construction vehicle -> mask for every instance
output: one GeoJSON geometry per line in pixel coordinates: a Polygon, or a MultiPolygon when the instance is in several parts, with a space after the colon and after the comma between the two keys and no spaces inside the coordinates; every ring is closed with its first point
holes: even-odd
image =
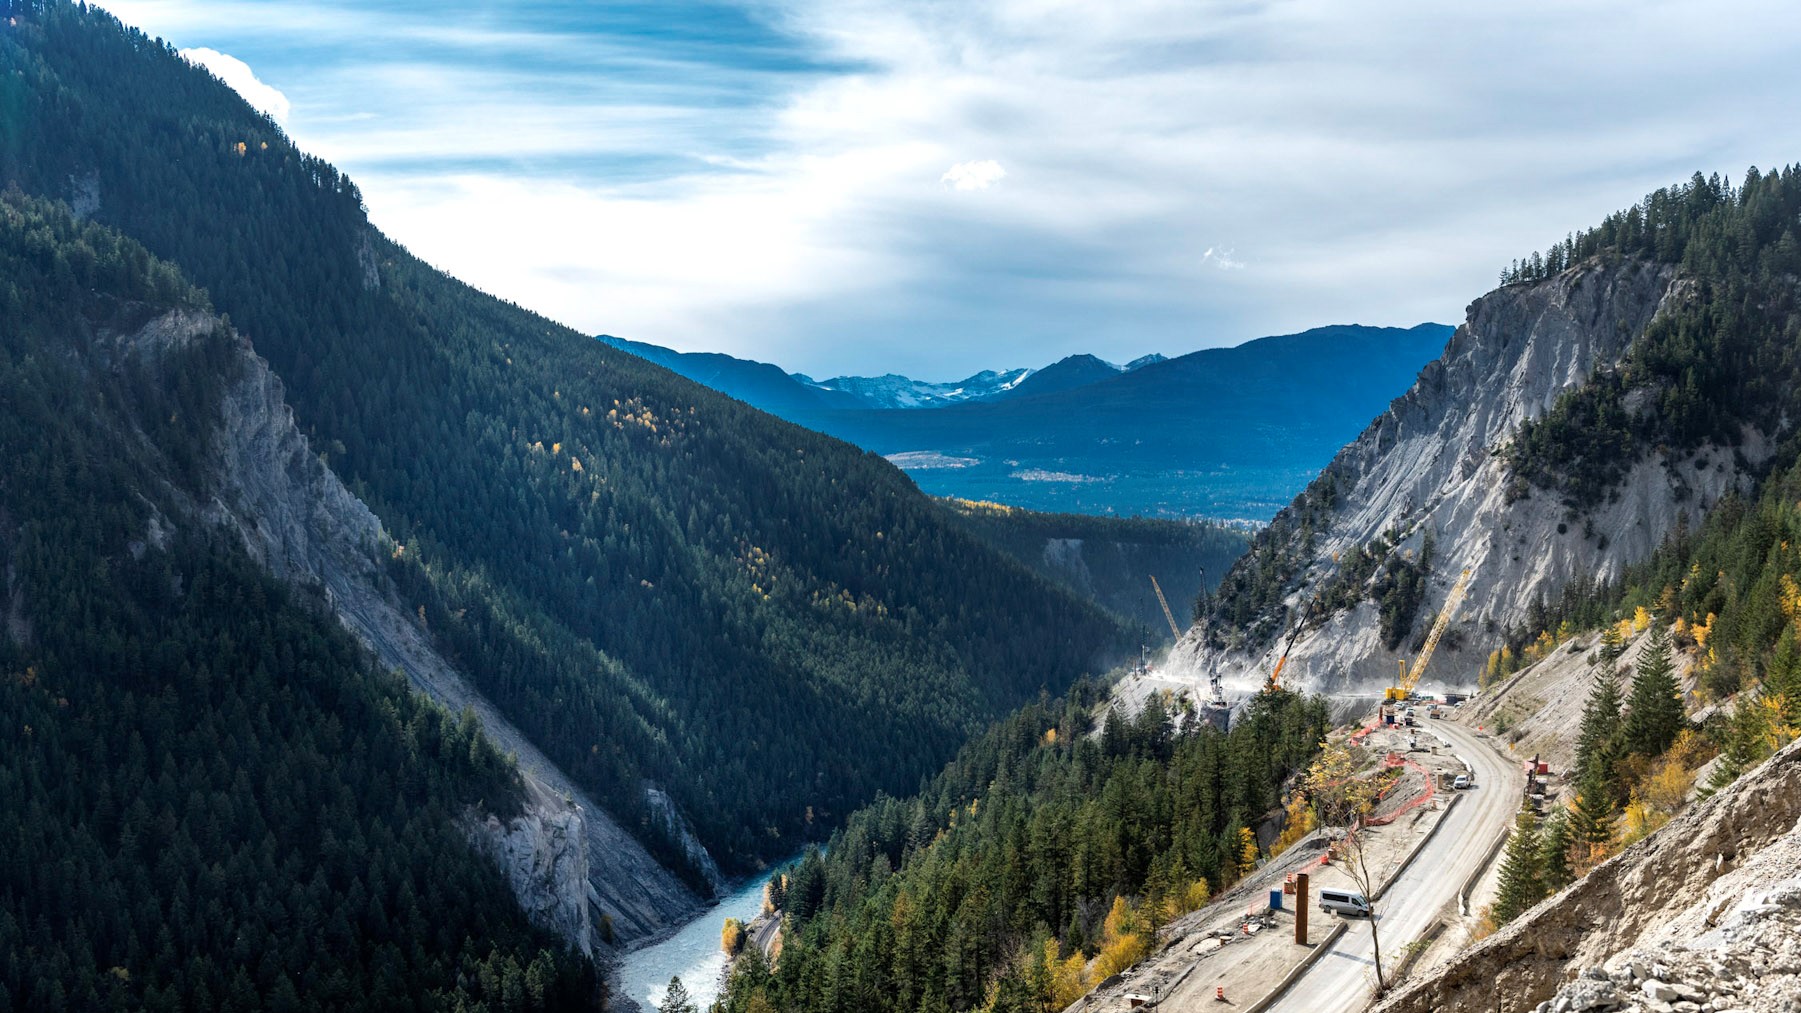
{"type": "Polygon", "coordinates": [[[1403,660],[1399,666],[1396,683],[1384,691],[1383,722],[1391,725],[1395,721],[1394,704],[1409,700],[1420,681],[1439,642],[1464,598],[1473,570],[1465,567],[1453,585],[1418,655],[1409,669],[1403,660]]]}
{"type": "MultiPolygon", "coordinates": [[[[1224,697],[1223,688],[1216,666],[1209,678],[1210,696],[1200,707],[1200,717],[1202,721],[1213,726],[1223,733],[1229,729],[1231,707],[1224,697]]],[[[1157,579],[1151,574],[1150,581],[1174,638],[1180,640],[1182,635],[1157,579]]],[[[1205,587],[1203,570],[1202,583],[1205,587]]]]}
{"type": "Polygon", "coordinates": [[[1319,597],[1315,596],[1291,627],[1283,645],[1281,654],[1265,686],[1266,693],[1282,689],[1280,679],[1293,645],[1305,628],[1309,620],[1321,605],[1319,597]]]}
{"type": "Polygon", "coordinates": [[[1182,632],[1178,627],[1163,591],[1154,575],[1150,575],[1150,580],[1157,599],[1171,631],[1174,639],[1179,641],[1182,636],[1182,632]]]}

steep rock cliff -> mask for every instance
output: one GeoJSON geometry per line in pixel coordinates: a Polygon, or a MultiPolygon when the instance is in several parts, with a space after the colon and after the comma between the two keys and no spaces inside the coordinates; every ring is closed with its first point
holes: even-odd
{"type": "Polygon", "coordinates": [[[466,815],[466,825],[472,845],[492,858],[507,876],[515,896],[534,922],[559,934],[586,955],[592,955],[594,941],[590,913],[589,889],[590,863],[585,841],[582,812],[578,807],[547,792],[540,781],[529,779],[525,811],[506,820],[495,814],[471,809],[466,815]]]}
{"type": "Polygon", "coordinates": [[[1200,680],[1213,671],[1241,689],[1260,685],[1280,652],[1280,633],[1338,573],[1340,560],[1386,536],[1399,556],[1419,557],[1429,532],[1434,542],[1428,577],[1413,620],[1393,650],[1385,643],[1379,606],[1359,588],[1357,605],[1313,617],[1291,652],[1285,680],[1327,691],[1379,687],[1393,679],[1397,660],[1410,658],[1461,570],[1473,570],[1467,598],[1433,660],[1427,683],[1471,685],[1503,628],[1523,622],[1535,598],[1553,597],[1574,577],[1608,578],[1652,551],[1684,518],[1693,524],[1728,491],[1749,487],[1748,467],[1767,453],[1767,441],[1752,431],[1736,451],[1710,447],[1691,455],[1653,454],[1635,464],[1605,502],[1581,512],[1551,492],[1514,482],[1502,451],[1524,421],[1539,417],[1598,370],[1615,368],[1631,343],[1658,315],[1692,296],[1692,288],[1670,267],[1625,258],[1608,264],[1592,259],[1544,281],[1506,286],[1474,302],[1440,358],[1423,368],[1414,386],[1339,454],[1302,496],[1276,519],[1284,544],[1257,547],[1299,559],[1284,588],[1287,615],[1271,609],[1262,638],[1204,623],[1189,631],[1172,654],[1173,671],[1200,680]]]}
{"type": "MultiPolygon", "coordinates": [[[[416,688],[455,713],[471,707],[498,748],[514,754],[527,783],[529,802],[525,814],[505,819],[485,812],[472,818],[474,837],[500,862],[525,911],[587,953],[598,942],[628,943],[653,936],[699,911],[705,902],[670,873],[473,688],[469,681],[437,652],[416,617],[403,610],[389,591],[378,554],[396,551],[377,518],[312,451],[284,399],[282,383],[244,341],[234,379],[225,392],[213,456],[217,467],[212,501],[196,505],[208,521],[237,532],[250,554],[281,579],[319,594],[342,623],[362,640],[386,666],[403,671],[416,688]],[[603,917],[610,930],[608,940],[592,938],[603,917]]],[[[119,341],[137,354],[151,354],[211,330],[217,321],[207,314],[179,310],[158,317],[119,341]]]]}

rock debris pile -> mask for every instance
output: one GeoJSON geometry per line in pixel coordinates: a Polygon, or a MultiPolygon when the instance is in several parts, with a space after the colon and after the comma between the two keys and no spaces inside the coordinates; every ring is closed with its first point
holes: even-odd
{"type": "Polygon", "coordinates": [[[1731,1011],[1801,1013],[1801,875],[1794,875],[1758,889],[1746,882],[1783,865],[1790,870],[1801,853],[1801,824],[1797,829],[1739,873],[1723,878],[1704,899],[1660,932],[1652,945],[1636,947],[1608,961],[1604,967],[1588,969],[1537,1008],[1538,1013],[1577,1013],[1581,1011],[1665,1013],[1727,1013],[1731,1011]]]}

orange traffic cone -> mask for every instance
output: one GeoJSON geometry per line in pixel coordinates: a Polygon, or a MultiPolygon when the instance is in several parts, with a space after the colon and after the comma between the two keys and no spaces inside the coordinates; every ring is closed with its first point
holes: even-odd
{"type": "Polygon", "coordinates": [[[1223,986],[1216,986],[1216,990],[1215,1001],[1226,1001],[1226,996],[1223,986]]]}

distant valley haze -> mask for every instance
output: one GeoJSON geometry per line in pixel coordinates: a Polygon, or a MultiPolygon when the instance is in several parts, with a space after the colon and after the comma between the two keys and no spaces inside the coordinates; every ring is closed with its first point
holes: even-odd
{"type": "Polygon", "coordinates": [[[713,353],[688,353],[603,335],[598,339],[769,412],[883,455],[931,494],[1056,512],[1262,522],[1288,501],[1441,351],[1453,328],[1428,322],[1411,328],[1325,327],[1167,358],[1153,353],[1120,365],[1083,353],[1037,368],[987,370],[956,381],[933,383],[895,374],[817,380],[772,365],[713,353]]]}

